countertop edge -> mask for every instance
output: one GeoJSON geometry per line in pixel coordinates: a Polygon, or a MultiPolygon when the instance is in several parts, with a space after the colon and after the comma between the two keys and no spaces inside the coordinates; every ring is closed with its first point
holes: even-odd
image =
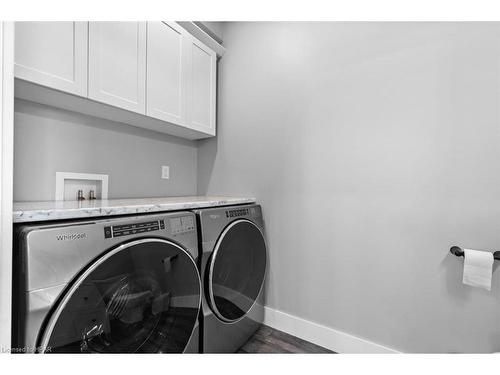
{"type": "MultiPolygon", "coordinates": [[[[15,224],[37,222],[87,218],[118,216],[121,215],[128,215],[185,210],[230,206],[235,205],[256,203],[256,199],[249,197],[217,197],[217,199],[211,199],[207,197],[207,200],[190,201],[187,198],[185,202],[179,202],[133,203],[135,199],[130,199],[130,205],[123,203],[119,205],[113,205],[113,200],[110,200],[110,205],[99,207],[92,207],[50,208],[45,208],[19,209],[13,211],[13,221],[15,224]]],[[[158,200],[158,198],[150,198],[153,200],[158,200]]],[[[122,203],[127,199],[121,199],[122,203]]],[[[15,202],[19,205],[23,202],[15,202]]],[[[29,205],[30,201],[25,203],[29,205]]]]}

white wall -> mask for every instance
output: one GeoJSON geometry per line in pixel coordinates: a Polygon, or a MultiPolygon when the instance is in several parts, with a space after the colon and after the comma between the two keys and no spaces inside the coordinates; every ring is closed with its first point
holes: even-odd
{"type": "Polygon", "coordinates": [[[270,249],[270,270],[267,290],[268,306],[405,352],[500,352],[500,271],[495,271],[492,293],[461,285],[462,261],[448,254],[451,245],[500,250],[500,23],[230,23],[224,30],[224,41],[227,51],[219,65],[218,138],[200,142],[198,153],[198,193],[254,195],[263,206],[270,249]]]}
{"type": "Polygon", "coordinates": [[[190,195],[196,195],[197,151],[196,141],[190,141],[122,124],[16,99],[15,107],[14,184],[14,201],[53,200],[55,196],[55,172],[101,173],[109,175],[109,198],[125,198],[190,195]],[[170,179],[161,179],[161,165],[170,165],[170,179]]]}

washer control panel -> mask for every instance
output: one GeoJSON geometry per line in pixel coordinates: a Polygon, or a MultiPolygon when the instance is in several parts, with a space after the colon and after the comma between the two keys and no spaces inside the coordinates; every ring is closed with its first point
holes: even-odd
{"type": "Polygon", "coordinates": [[[109,226],[104,227],[104,234],[105,238],[111,238],[129,235],[136,234],[144,233],[161,230],[165,229],[165,224],[164,220],[154,220],[156,221],[151,221],[139,223],[134,223],[121,225],[109,226]]]}
{"type": "Polygon", "coordinates": [[[170,217],[166,216],[157,220],[126,222],[121,221],[115,225],[108,225],[104,227],[104,237],[107,239],[131,235],[146,234],[157,231],[168,231],[159,235],[172,235],[172,236],[188,234],[192,235],[196,231],[195,215],[182,215],[170,217]]]}
{"type": "Polygon", "coordinates": [[[194,217],[192,216],[185,216],[181,217],[171,218],[170,221],[171,232],[173,235],[187,232],[194,231],[195,230],[195,226],[194,217]]]}

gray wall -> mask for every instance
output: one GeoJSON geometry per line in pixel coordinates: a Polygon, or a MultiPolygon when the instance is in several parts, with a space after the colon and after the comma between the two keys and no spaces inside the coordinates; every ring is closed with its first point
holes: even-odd
{"type": "Polygon", "coordinates": [[[196,195],[197,143],[122,124],[61,110],[17,99],[15,104],[14,187],[14,201],[53,200],[55,195],[55,172],[101,173],[109,175],[109,198],[120,198],[196,195]],[[162,165],[170,165],[170,180],[160,179],[162,165]]]}
{"type": "Polygon", "coordinates": [[[204,26],[206,27],[221,40],[223,40],[223,32],[225,25],[224,27],[225,22],[213,21],[201,21],[204,26]]]}
{"type": "Polygon", "coordinates": [[[270,249],[270,271],[267,289],[269,306],[406,352],[500,352],[500,271],[496,270],[491,293],[461,285],[462,261],[447,253],[451,244],[474,248],[500,249],[500,23],[393,23],[346,23],[324,24],[231,23],[224,29],[224,43],[228,51],[220,61],[218,138],[200,142],[198,153],[198,193],[253,194],[263,206],[270,249]]]}

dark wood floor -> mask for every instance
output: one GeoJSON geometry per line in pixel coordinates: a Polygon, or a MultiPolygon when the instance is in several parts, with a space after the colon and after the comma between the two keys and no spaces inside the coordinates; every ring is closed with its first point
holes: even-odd
{"type": "Polygon", "coordinates": [[[276,330],[264,325],[238,350],[238,353],[335,353],[327,349],[281,331],[276,330]]]}

